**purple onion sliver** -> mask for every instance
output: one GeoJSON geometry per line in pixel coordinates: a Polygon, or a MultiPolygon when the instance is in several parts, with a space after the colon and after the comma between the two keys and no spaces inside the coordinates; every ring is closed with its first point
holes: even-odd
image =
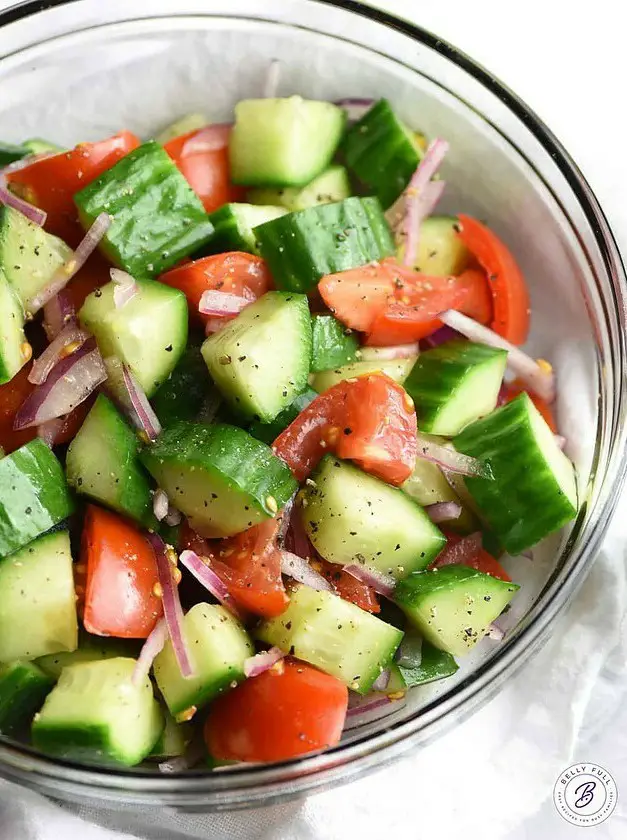
{"type": "Polygon", "coordinates": [[[491,639],[497,641],[501,641],[504,639],[505,633],[499,626],[494,623],[492,623],[488,628],[486,635],[491,639]]]}
{"type": "Polygon", "coordinates": [[[383,670],[372,685],[372,690],[377,691],[384,691],[387,689],[390,679],[391,674],[389,668],[384,670],[383,670]]]}
{"type": "Polygon", "coordinates": [[[276,542],[281,548],[285,543],[287,533],[290,526],[293,509],[298,490],[296,490],[284,506],[280,514],[280,525],[277,533],[276,542]]]}
{"type": "Polygon", "coordinates": [[[361,582],[373,588],[379,594],[387,598],[392,596],[396,583],[394,578],[379,571],[357,563],[355,564],[349,564],[343,567],[343,570],[361,582]]]}
{"type": "Polygon", "coordinates": [[[65,417],[61,417],[49,420],[37,427],[37,435],[51,450],[57,437],[65,422],[65,417]]]}
{"type": "Polygon", "coordinates": [[[199,313],[208,316],[224,316],[237,315],[244,309],[253,302],[246,297],[230,293],[217,290],[206,290],[202,295],[199,304],[199,313]]]}
{"type": "Polygon", "coordinates": [[[57,295],[52,298],[44,307],[43,326],[49,342],[52,342],[61,331],[71,322],[76,320],[76,312],[73,304],[66,291],[63,290],[57,295]]]}
{"type": "Polygon", "coordinates": [[[197,553],[190,550],[184,550],[180,555],[179,559],[181,563],[215,598],[237,618],[241,617],[239,612],[234,604],[226,586],[215,572],[199,557],[197,553]]]}
{"type": "Polygon", "coordinates": [[[0,203],[5,205],[19,212],[23,215],[31,222],[40,227],[45,224],[47,217],[46,212],[24,200],[9,190],[7,186],[4,178],[0,175],[0,203]]]}
{"type": "Polygon", "coordinates": [[[418,433],[417,438],[418,449],[417,457],[435,463],[444,470],[463,475],[476,476],[489,479],[493,478],[492,472],[488,465],[475,458],[462,454],[453,449],[434,442],[418,433]]]}
{"type": "Polygon", "coordinates": [[[162,600],[165,620],[175,656],[181,673],[185,677],[191,677],[194,673],[190,660],[183,628],[184,616],[179,597],[178,589],[175,583],[166,545],[158,535],[148,532],[147,537],[151,544],[156,558],[158,575],[162,590],[162,600]]]}
{"type": "Polygon", "coordinates": [[[169,506],[169,502],[166,492],[159,488],[154,492],[153,499],[153,512],[157,520],[160,521],[164,520],[167,515],[169,506]]]}
{"type": "Polygon", "coordinates": [[[176,508],[173,505],[169,504],[167,513],[163,520],[167,526],[173,527],[179,525],[182,520],[182,515],[180,511],[176,508]]]}
{"type": "Polygon", "coordinates": [[[268,670],[285,657],[285,653],[278,647],[272,647],[270,650],[255,654],[244,661],[244,673],[247,678],[256,676],[268,670]]]}
{"type": "Polygon", "coordinates": [[[111,268],[110,273],[111,279],[115,286],[113,294],[114,305],[116,309],[121,309],[137,295],[139,288],[134,278],[126,272],[115,268],[111,268]]]}
{"type": "Polygon", "coordinates": [[[434,348],[439,346],[442,344],[452,340],[462,338],[461,334],[445,325],[429,336],[423,339],[421,342],[429,348],[434,348]]]}
{"type": "Polygon", "coordinates": [[[292,577],[297,581],[318,591],[333,591],[333,587],[329,581],[311,567],[307,560],[297,555],[287,551],[281,551],[281,570],[282,574],[292,577]]]}
{"type": "Polygon", "coordinates": [[[89,337],[89,334],[79,328],[74,321],[65,327],[34,362],[31,370],[28,376],[28,381],[34,384],[39,385],[46,381],[49,374],[57,363],[61,360],[63,352],[68,345],[76,343],[81,346],[89,337]]]}
{"type": "Polygon", "coordinates": [[[168,637],[168,633],[167,624],[165,618],[161,618],[157,622],[155,626],[145,641],[142,647],[131,678],[131,682],[135,685],[139,684],[148,677],[152,665],[156,657],[162,650],[168,637]]]}
{"type": "Polygon", "coordinates": [[[458,502],[451,501],[449,502],[442,502],[429,505],[424,508],[433,523],[436,524],[446,521],[458,519],[462,512],[462,507],[458,502]]]}
{"type": "Polygon", "coordinates": [[[129,368],[123,363],[122,368],[123,381],[128,394],[133,411],[139,421],[140,431],[144,431],[149,440],[153,441],[158,437],[162,430],[161,424],[148,399],[141,386],[138,382],[129,368]]]}

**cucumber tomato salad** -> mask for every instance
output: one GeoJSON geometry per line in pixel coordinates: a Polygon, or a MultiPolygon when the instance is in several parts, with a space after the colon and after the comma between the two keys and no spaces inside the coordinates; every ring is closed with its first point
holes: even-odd
{"type": "Polygon", "coordinates": [[[192,114],[146,142],[127,131],[67,150],[40,139],[0,148],[0,730],[58,758],[127,766],[155,758],[165,773],[196,766],[283,760],[334,746],[346,730],[401,708],[408,688],[454,675],[460,659],[487,636],[502,640],[499,617],[517,595],[516,574],[537,542],[572,519],[577,511],[576,478],[551,412],[555,381],[550,364],[521,352],[531,318],[525,279],[507,245],[480,219],[436,213],[445,185],[447,141],[424,137],[403,123],[387,100],[326,102],[271,95],[237,103],[230,125],[192,114]]]}

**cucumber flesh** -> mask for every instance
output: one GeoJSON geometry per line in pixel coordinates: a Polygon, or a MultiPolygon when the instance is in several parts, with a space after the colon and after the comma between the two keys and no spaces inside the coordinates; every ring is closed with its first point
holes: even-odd
{"type": "Polygon", "coordinates": [[[35,716],[32,728],[32,738],[34,746],[46,753],[67,759],[95,761],[101,764],[132,766],[142,761],[150,752],[165,724],[148,677],[139,685],[134,685],[131,679],[135,666],[135,659],[119,657],[95,662],[84,662],[65,667],[58,683],[48,696],[40,713],[35,716]]]}
{"type": "Polygon", "coordinates": [[[395,114],[387,100],[383,99],[375,104],[361,119],[348,129],[343,141],[342,148],[347,165],[354,172],[358,179],[375,193],[385,208],[391,206],[404,190],[423,156],[422,149],[416,137],[404,123],[395,114]]]}
{"type": "MultiPolygon", "coordinates": [[[[472,264],[473,257],[464,244],[458,234],[459,222],[456,217],[432,216],[424,220],[420,225],[419,243],[414,268],[422,273],[431,276],[458,276],[472,264]]],[[[402,259],[404,249],[400,247],[397,252],[398,258],[402,259]]]]}
{"type": "Polygon", "coordinates": [[[349,688],[361,694],[367,694],[378,676],[390,664],[403,636],[402,632],[352,604],[327,591],[317,591],[305,586],[299,586],[292,591],[288,608],[278,618],[262,621],[256,632],[257,638],[309,663],[344,682],[349,688]]]}
{"type": "Polygon", "coordinates": [[[245,629],[235,617],[222,606],[199,602],[183,618],[183,630],[190,655],[194,676],[186,678],[182,676],[170,640],[154,661],[155,679],[172,715],[185,717],[194,706],[193,712],[236,683],[244,679],[244,661],[254,654],[254,647],[245,629]]]}
{"type": "Polygon", "coordinates": [[[300,188],[289,187],[278,189],[257,189],[249,190],[247,196],[249,203],[257,205],[279,205],[292,212],[324,204],[342,201],[351,195],[351,188],[346,169],[339,165],[332,165],[304,187],[300,188]]]}
{"type": "Polygon", "coordinates": [[[130,640],[123,639],[105,638],[93,635],[81,630],[78,636],[78,647],[72,651],[61,651],[36,658],[35,663],[51,680],[57,681],[65,667],[85,662],[96,662],[121,656],[134,657],[139,653],[140,645],[130,640]]]}
{"type": "Polygon", "coordinates": [[[322,393],[342,381],[372,373],[381,372],[400,384],[403,384],[415,364],[417,357],[411,357],[407,359],[376,361],[356,361],[338,368],[322,371],[314,374],[310,379],[310,384],[318,393],[322,393]]]}
{"type": "Polygon", "coordinates": [[[198,113],[191,113],[171,123],[156,135],[155,139],[158,144],[164,145],[174,139],[181,136],[201,129],[209,124],[209,120],[204,114],[198,113]]]}
{"type": "Polygon", "coordinates": [[[181,420],[190,421],[195,420],[199,415],[207,398],[215,389],[210,377],[199,347],[196,343],[190,343],[174,370],[154,395],[152,399],[152,405],[163,427],[170,426],[181,420]]]}
{"type": "Polygon", "coordinates": [[[111,282],[89,295],[85,301],[79,313],[79,318],[84,327],[93,334],[103,357],[115,356],[122,362],[128,365],[149,398],[174,370],[186,347],[188,332],[188,315],[187,302],[183,292],[155,281],[137,281],[137,294],[121,308],[115,307],[114,296],[115,283],[111,282]]]}
{"type": "Polygon", "coordinates": [[[21,548],[68,517],[75,511],[61,464],[41,439],[37,438],[0,460],[0,557],[4,557],[21,548]]]}
{"type": "Polygon", "coordinates": [[[24,144],[20,145],[4,142],[6,141],[0,141],[0,168],[3,168],[9,164],[21,159],[30,153],[29,149],[24,144]]]}
{"type": "Polygon", "coordinates": [[[360,470],[351,464],[326,455],[302,492],[305,505],[302,509],[302,520],[311,541],[319,553],[328,561],[342,565],[360,563],[400,579],[415,570],[426,568],[444,546],[445,538],[419,505],[403,492],[360,470]]]}
{"type": "Polygon", "coordinates": [[[224,537],[234,535],[274,515],[280,510],[297,488],[296,482],[286,464],[277,457],[267,445],[257,440],[241,429],[224,424],[210,426],[182,422],[162,432],[155,443],[145,448],[142,453],[142,461],[177,508],[187,516],[193,529],[206,537],[224,537]]]}
{"type": "Polygon", "coordinates": [[[40,138],[32,138],[24,142],[24,145],[30,154],[34,154],[51,153],[56,154],[61,152],[64,150],[62,146],[40,138]]]}
{"type": "Polygon", "coordinates": [[[562,527],[576,515],[578,506],[576,477],[573,464],[560,449],[551,430],[527,394],[523,392],[511,402],[464,429],[454,440],[455,447],[461,452],[489,463],[494,477],[493,481],[471,477],[465,478],[465,484],[481,514],[509,554],[516,555],[534,545],[548,534],[562,527]]]}
{"type": "Polygon", "coordinates": [[[77,493],[92,499],[148,527],[154,527],[155,521],[152,509],[152,496],[148,477],[142,467],[138,457],[139,443],[136,435],[109,399],[100,393],[81,428],[70,445],[66,459],[67,480],[77,493]]]}
{"type": "Polygon", "coordinates": [[[252,186],[302,186],[308,184],[328,166],[341,139],[345,122],[345,112],[331,103],[301,99],[298,95],[283,99],[242,100],[235,107],[235,124],[231,133],[229,151],[232,182],[252,186]]]}
{"type": "Polygon", "coordinates": [[[77,616],[69,536],[67,531],[57,531],[43,536],[0,562],[0,661],[10,662],[16,659],[30,660],[51,653],[74,650],[77,645],[77,616]]]}
{"type": "Polygon", "coordinates": [[[314,314],[312,318],[312,341],[313,339],[311,369],[314,373],[340,367],[354,361],[359,346],[355,335],[340,322],[331,315],[321,314],[314,314]]]}
{"type": "MultiPolygon", "coordinates": [[[[204,245],[213,233],[213,227],[209,221],[201,201],[166,152],[158,143],[151,141],[136,148],[74,196],[81,223],[87,230],[101,213],[106,212],[112,217],[112,222],[100,244],[100,248],[111,261],[134,276],[142,278],[157,276],[204,245]]],[[[123,311],[135,302],[131,301],[123,311]]]]}
{"type": "Polygon", "coordinates": [[[504,581],[470,568],[459,565],[448,565],[435,570],[417,572],[400,581],[395,590],[394,598],[416,629],[434,646],[455,656],[466,654],[485,634],[490,624],[498,617],[520,587],[516,584],[504,581]]]}
{"type": "Polygon", "coordinates": [[[350,197],[343,201],[314,207],[286,215],[254,228],[260,254],[268,263],[277,288],[298,292],[310,292],[324,276],[364,265],[391,255],[395,251],[392,236],[378,200],[373,197],[360,198],[350,197]]]}
{"type": "Polygon", "coordinates": [[[29,301],[47,285],[57,269],[63,265],[72,255],[72,250],[60,239],[46,232],[39,226],[28,220],[23,214],[8,206],[0,205],[0,262],[9,285],[13,288],[25,311],[29,310],[29,301]]]}
{"type": "Polygon", "coordinates": [[[28,360],[30,353],[25,353],[26,345],[26,339],[24,331],[24,315],[20,302],[6,278],[4,271],[0,265],[0,385],[9,382],[28,360]]]}
{"type": "Polygon", "coordinates": [[[451,654],[436,647],[423,639],[422,644],[420,664],[409,666],[397,665],[401,677],[407,688],[413,687],[451,676],[457,671],[459,667],[451,654]]]}
{"type": "Polygon", "coordinates": [[[507,351],[469,342],[465,340],[453,340],[425,352],[420,355],[403,385],[415,403],[421,431],[438,435],[453,436],[470,423],[492,412],[496,405],[507,361],[507,351]]]}
{"type": "Polygon", "coordinates": [[[319,395],[309,387],[304,392],[298,395],[289,406],[279,413],[275,419],[269,423],[254,422],[248,427],[249,434],[261,441],[270,444],[295,420],[299,413],[303,410],[319,395]]]}
{"type": "Polygon", "coordinates": [[[180,756],[184,754],[186,749],[192,738],[193,734],[193,729],[190,723],[182,722],[178,724],[165,707],[162,710],[165,722],[164,728],[162,732],[150,753],[149,758],[161,759],[180,756]]]}
{"type": "Polygon", "coordinates": [[[202,353],[212,379],[232,408],[243,418],[270,422],[302,392],[307,384],[312,348],[312,331],[307,298],[303,295],[280,292],[269,292],[245,309],[223,329],[206,339],[202,347],[202,353]]]}
{"type": "Polygon", "coordinates": [[[41,706],[54,683],[37,665],[31,662],[19,660],[8,664],[0,664],[0,734],[10,734],[19,729],[30,720],[32,716],[41,706]]]}
{"type": "Polygon", "coordinates": [[[288,212],[284,207],[268,205],[258,206],[253,204],[237,203],[231,203],[222,206],[214,212],[210,214],[209,218],[215,230],[203,253],[218,253],[234,251],[242,251],[254,254],[259,253],[253,228],[266,222],[281,217],[288,212]]]}

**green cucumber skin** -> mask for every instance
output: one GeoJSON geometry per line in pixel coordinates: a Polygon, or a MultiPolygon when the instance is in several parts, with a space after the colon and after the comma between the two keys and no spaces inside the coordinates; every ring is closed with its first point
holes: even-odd
{"type": "Polygon", "coordinates": [[[213,227],[200,200],[162,147],[153,140],[135,149],[98,178],[74,196],[80,220],[87,230],[101,212],[107,212],[113,219],[100,247],[111,261],[134,276],[141,277],[155,277],[204,245],[213,233],[213,227]]]}
{"type": "Polygon", "coordinates": [[[0,265],[0,385],[7,383],[16,375],[26,362],[22,349],[26,339],[24,331],[24,314],[21,304],[6,278],[5,272],[0,265]]]}
{"type": "Polygon", "coordinates": [[[467,427],[454,440],[455,448],[462,453],[489,462],[494,477],[494,481],[470,476],[465,478],[465,484],[479,510],[505,550],[515,556],[534,545],[550,533],[564,526],[577,514],[577,508],[563,492],[534,444],[534,437],[529,424],[528,411],[535,410],[526,392],[513,401],[467,427]]]}
{"type": "MultiPolygon", "coordinates": [[[[465,340],[453,340],[421,353],[404,384],[405,388],[415,403],[420,422],[421,431],[434,434],[451,434],[448,429],[439,430],[438,424],[443,408],[456,397],[456,392],[467,376],[471,374],[480,367],[501,361],[504,370],[507,358],[507,351],[469,342],[465,340]]],[[[493,408],[496,404],[498,389],[496,390],[493,408]]]]}
{"type": "Polygon", "coordinates": [[[296,418],[319,394],[311,388],[307,388],[302,394],[298,395],[290,405],[286,408],[272,421],[268,423],[264,423],[256,421],[251,424],[248,429],[249,434],[261,441],[270,445],[296,418]]]}
{"type": "Polygon", "coordinates": [[[151,403],[162,426],[167,427],[179,421],[192,421],[197,417],[203,406],[205,399],[214,387],[201,354],[199,346],[195,343],[190,343],[173,371],[168,378],[159,388],[152,398],[151,403]]]}
{"type": "Polygon", "coordinates": [[[331,315],[321,314],[313,314],[312,319],[312,334],[313,342],[311,372],[318,372],[343,366],[355,360],[359,344],[355,335],[331,315]]]}
{"type": "Polygon", "coordinates": [[[5,142],[0,142],[0,168],[4,167],[9,164],[18,160],[20,160],[30,153],[29,149],[24,145],[17,145],[5,142]]]}
{"type": "Polygon", "coordinates": [[[41,706],[54,684],[54,680],[45,674],[36,664],[29,662],[16,661],[7,665],[0,665],[0,734],[10,734],[24,726],[41,706]]]}
{"type": "Polygon", "coordinates": [[[209,242],[202,250],[202,254],[215,254],[234,251],[241,251],[257,255],[258,251],[253,228],[266,222],[285,215],[287,211],[283,208],[270,206],[266,207],[242,204],[226,204],[209,215],[209,219],[214,227],[214,232],[209,242]],[[252,218],[247,223],[247,216],[252,218]]]}
{"type": "Polygon", "coordinates": [[[351,187],[345,167],[336,164],[331,166],[303,188],[258,189],[248,190],[247,200],[256,205],[279,205],[292,212],[323,204],[338,202],[348,198],[351,194],[351,187]]]}
{"type": "Polygon", "coordinates": [[[136,435],[110,400],[100,393],[90,411],[83,425],[70,445],[66,459],[67,480],[77,493],[100,502],[150,528],[156,525],[152,507],[152,495],[149,480],[139,461],[139,442],[136,435]],[[113,486],[102,491],[100,479],[102,473],[113,477],[113,486]]]}
{"type": "Polygon", "coordinates": [[[420,665],[413,667],[398,666],[400,672],[407,688],[431,682],[451,676],[457,671],[459,667],[451,654],[437,648],[426,640],[422,641],[422,652],[420,665]]]}
{"type": "MultiPolygon", "coordinates": [[[[285,463],[278,458],[267,445],[255,439],[242,429],[224,424],[210,426],[188,423],[179,423],[169,429],[164,430],[155,443],[144,448],[141,455],[142,461],[151,474],[157,478],[163,465],[187,467],[210,474],[217,473],[234,494],[240,492],[249,500],[251,519],[255,513],[259,521],[274,515],[277,511],[268,506],[268,497],[274,498],[279,511],[297,489],[297,483],[285,463]]],[[[175,493],[171,500],[184,512],[186,507],[184,495],[175,493]]]]}
{"type": "Polygon", "coordinates": [[[75,509],[61,465],[55,456],[41,439],[37,438],[0,460],[0,486],[2,493],[0,504],[0,557],[8,556],[69,517],[75,509]]]}
{"type": "Polygon", "coordinates": [[[411,134],[394,113],[388,101],[382,98],[361,119],[348,129],[343,140],[342,149],[348,166],[362,182],[374,191],[384,208],[389,208],[404,190],[422,158],[422,154],[417,143],[412,140],[411,134]]]}
{"type": "Polygon", "coordinates": [[[373,197],[360,198],[351,197],[338,203],[321,205],[286,215],[255,228],[260,254],[268,263],[277,287],[288,291],[307,292],[312,290],[324,276],[357,267],[391,256],[394,252],[394,245],[390,229],[378,200],[373,197]]]}

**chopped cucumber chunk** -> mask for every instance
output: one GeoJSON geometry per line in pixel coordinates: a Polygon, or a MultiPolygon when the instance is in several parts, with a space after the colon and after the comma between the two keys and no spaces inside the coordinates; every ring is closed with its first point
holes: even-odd
{"type": "Polygon", "coordinates": [[[215,389],[200,351],[200,347],[195,343],[190,343],[174,370],[153,396],[152,405],[162,426],[170,426],[181,420],[191,421],[197,419],[207,398],[215,389]]]}
{"type": "Polygon", "coordinates": [[[313,545],[326,560],[342,565],[359,562],[400,579],[415,570],[426,568],[444,546],[445,538],[419,505],[405,493],[362,471],[349,463],[327,454],[302,492],[306,504],[302,509],[303,523],[313,545]]]}
{"type": "Polygon", "coordinates": [[[459,565],[448,565],[434,570],[415,572],[400,582],[395,589],[394,598],[406,614],[408,619],[424,637],[436,647],[455,656],[468,652],[485,634],[490,624],[498,617],[520,587],[516,584],[504,581],[470,568],[459,565]]]}
{"type": "Polygon", "coordinates": [[[164,728],[156,743],[150,753],[149,757],[161,759],[183,755],[193,735],[193,729],[191,724],[187,722],[177,723],[165,707],[162,711],[164,716],[165,723],[164,728]]]}
{"type": "Polygon", "coordinates": [[[333,369],[325,370],[314,374],[311,378],[311,385],[318,393],[322,393],[342,381],[367,374],[381,372],[400,384],[404,383],[418,357],[412,357],[407,359],[376,361],[378,360],[358,361],[333,369]]]}
{"type": "Polygon", "coordinates": [[[423,639],[421,646],[421,654],[419,663],[414,663],[407,665],[401,663],[397,665],[399,677],[407,688],[445,678],[454,674],[459,667],[451,654],[436,647],[423,639]]]}
{"type": "Polygon", "coordinates": [[[135,657],[139,654],[140,644],[128,639],[106,638],[90,634],[80,629],[78,636],[78,647],[71,651],[61,651],[36,658],[35,664],[54,681],[58,680],[63,669],[68,666],[85,662],[93,662],[120,657],[135,657]]]}
{"type": "Polygon", "coordinates": [[[331,315],[321,314],[313,314],[312,319],[312,336],[313,340],[311,372],[318,372],[340,367],[354,361],[359,345],[356,336],[340,322],[331,315]]]}
{"type": "Polygon", "coordinates": [[[215,229],[210,241],[203,251],[210,253],[219,253],[233,251],[242,251],[254,254],[258,253],[256,238],[252,228],[285,215],[287,211],[284,207],[268,205],[258,206],[253,204],[233,203],[224,205],[214,212],[210,214],[209,218],[215,229]]]}
{"type": "Polygon", "coordinates": [[[289,187],[277,189],[254,189],[248,191],[248,201],[256,205],[279,205],[291,212],[302,210],[322,204],[338,202],[348,198],[351,194],[351,188],[347,173],[344,167],[339,165],[332,165],[304,187],[300,188],[289,187]]]}
{"type": "Polygon", "coordinates": [[[155,137],[156,142],[163,145],[176,138],[201,129],[208,125],[209,121],[205,115],[200,113],[191,113],[180,118],[167,126],[160,132],[155,137]]]}
{"type": "Polygon", "coordinates": [[[5,141],[0,141],[0,169],[15,161],[20,160],[30,153],[30,151],[25,144],[19,145],[9,143],[5,141]]]}
{"type": "Polygon", "coordinates": [[[248,430],[251,435],[261,441],[270,444],[294,421],[300,412],[308,406],[318,394],[309,387],[304,392],[298,395],[288,407],[278,414],[274,420],[268,423],[264,423],[256,421],[249,426],[248,430]]]}
{"type": "Polygon", "coordinates": [[[507,551],[514,556],[534,545],[548,534],[562,527],[576,515],[578,506],[576,478],[573,464],[560,449],[551,430],[527,394],[523,392],[511,402],[464,429],[454,440],[455,447],[461,452],[489,463],[494,477],[494,481],[468,476],[464,483],[481,513],[507,551]]]}
{"type": "Polygon", "coordinates": [[[296,482],[286,464],[277,457],[267,445],[257,440],[241,429],[223,424],[210,426],[181,422],[163,432],[155,443],[145,448],[142,453],[142,461],[178,509],[188,517],[194,530],[206,537],[224,537],[233,535],[275,515],[280,510],[297,488],[296,482]]]}
{"type": "Polygon", "coordinates": [[[10,381],[29,359],[31,352],[24,333],[24,314],[19,299],[5,277],[4,269],[0,266],[0,385],[10,381]]]}
{"type": "Polygon", "coordinates": [[[367,695],[375,680],[391,661],[403,636],[402,632],[349,602],[327,591],[318,591],[302,585],[292,591],[288,608],[278,618],[263,620],[255,633],[260,640],[278,647],[334,676],[358,693],[367,695]]]}
{"type": "Polygon", "coordinates": [[[33,715],[41,706],[54,683],[37,665],[31,662],[19,660],[8,664],[0,664],[0,734],[11,734],[29,722],[33,715]]]}
{"type": "Polygon", "coordinates": [[[206,339],[202,347],[202,353],[213,380],[233,409],[240,415],[250,420],[271,421],[306,388],[311,358],[312,332],[308,304],[305,295],[281,292],[269,292],[244,310],[224,328],[206,339]]]}
{"type": "Polygon", "coordinates": [[[77,616],[69,536],[67,531],[57,531],[40,537],[19,551],[0,561],[0,661],[7,662],[17,659],[30,660],[51,653],[74,650],[77,645],[77,616]]]}
{"type": "MultiPolygon", "coordinates": [[[[457,217],[432,216],[423,220],[420,226],[420,232],[418,249],[414,266],[418,271],[430,276],[457,276],[470,266],[472,256],[458,235],[459,223],[457,217]]],[[[397,255],[402,258],[404,248],[400,247],[397,255]]]]}
{"type": "Polygon", "coordinates": [[[298,96],[284,98],[239,101],[235,108],[235,123],[230,140],[231,177],[234,183],[252,186],[301,186],[309,183],[328,166],[341,139],[345,122],[344,110],[328,102],[305,100],[298,96]]]}

